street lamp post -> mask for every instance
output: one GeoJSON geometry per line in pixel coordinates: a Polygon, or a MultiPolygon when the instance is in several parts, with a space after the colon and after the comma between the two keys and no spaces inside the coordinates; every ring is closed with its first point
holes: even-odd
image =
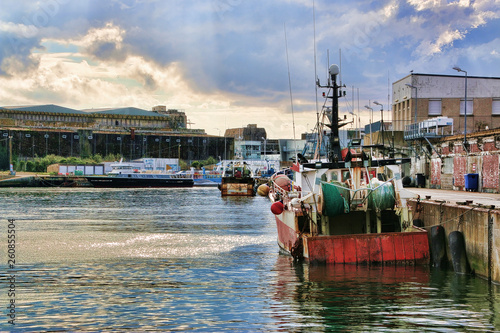
{"type": "Polygon", "coordinates": [[[9,145],[9,173],[10,175],[14,175],[13,165],[12,158],[12,140],[13,136],[11,134],[9,137],[8,135],[9,145]]]}
{"type": "Polygon", "coordinates": [[[377,105],[381,106],[381,111],[380,109],[381,113],[381,122],[383,122],[383,105],[380,103],[376,101],[372,102],[376,105],[377,105]]]}
{"type": "Polygon", "coordinates": [[[383,105],[380,103],[376,101],[374,101],[375,106],[376,105],[379,105],[381,108],[381,128],[382,138],[382,142],[383,146],[385,144],[384,139],[384,131],[383,114],[383,105]]]}
{"type": "Polygon", "coordinates": [[[373,114],[373,108],[369,107],[371,106],[365,105],[365,108],[371,111],[370,124],[369,126],[370,130],[370,145],[372,145],[372,141],[373,135],[372,130],[373,114]]]}
{"type": "Polygon", "coordinates": [[[267,144],[266,140],[267,141],[265,137],[261,137],[261,138],[264,142],[264,160],[266,160],[266,142],[267,144]]]}
{"type": "Polygon", "coordinates": [[[467,71],[461,69],[460,67],[456,66],[452,68],[458,72],[462,72],[465,73],[465,91],[464,110],[464,146],[467,150],[467,141],[466,137],[467,131],[467,71]]]}
{"type": "Polygon", "coordinates": [[[355,121],[354,119],[354,123],[356,134],[356,138],[358,138],[358,125],[356,121],[358,121],[359,124],[359,120],[357,116],[353,111],[349,111],[350,114],[354,117],[356,117],[355,121]]]}

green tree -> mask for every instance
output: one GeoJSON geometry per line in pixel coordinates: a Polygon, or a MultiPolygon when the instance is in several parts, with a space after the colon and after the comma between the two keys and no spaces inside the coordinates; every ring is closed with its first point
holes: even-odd
{"type": "Polygon", "coordinates": [[[213,165],[218,163],[218,160],[211,156],[209,158],[204,161],[203,160],[203,165],[207,166],[209,165],[213,165]]]}
{"type": "Polygon", "coordinates": [[[93,155],[93,160],[95,164],[98,164],[102,163],[103,159],[101,155],[99,154],[95,154],[97,155],[93,155]]]}
{"type": "Polygon", "coordinates": [[[30,160],[29,159],[26,163],[26,171],[31,172],[35,172],[35,165],[34,161],[30,160]]]}

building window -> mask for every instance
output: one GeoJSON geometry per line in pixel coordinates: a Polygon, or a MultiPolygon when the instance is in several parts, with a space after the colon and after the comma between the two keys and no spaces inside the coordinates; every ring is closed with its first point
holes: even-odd
{"type": "MultiPolygon", "coordinates": [[[[467,103],[467,115],[472,115],[473,113],[473,100],[469,100],[468,98],[467,103]]],[[[460,104],[460,115],[465,115],[465,106],[464,99],[461,99],[460,104]]]]}
{"type": "Polygon", "coordinates": [[[429,110],[428,115],[431,116],[440,116],[442,113],[442,107],[441,100],[429,100],[429,110]]]}
{"type": "Polygon", "coordinates": [[[498,99],[493,99],[492,104],[492,115],[500,115],[500,98],[498,99]]]}

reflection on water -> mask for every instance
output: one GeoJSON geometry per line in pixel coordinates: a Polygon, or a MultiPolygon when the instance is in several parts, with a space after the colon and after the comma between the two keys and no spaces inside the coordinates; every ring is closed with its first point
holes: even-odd
{"type": "MultiPolygon", "coordinates": [[[[500,331],[500,299],[498,286],[492,286],[482,279],[419,267],[374,267],[295,264],[290,257],[278,254],[274,218],[269,210],[269,202],[264,198],[221,198],[217,189],[188,189],[0,189],[2,219],[15,218],[18,237],[16,252],[19,264],[17,274],[17,331],[67,330],[94,330],[269,331],[293,332],[354,331],[448,331],[500,331]]],[[[1,272],[6,272],[6,222],[0,224],[1,272]]],[[[0,330],[11,330],[5,315],[0,321],[0,330]]],[[[6,290],[2,287],[0,299],[3,309],[7,303],[6,290]]],[[[0,272],[1,279],[6,280],[5,274],[0,272]]]]}
{"type": "MultiPolygon", "coordinates": [[[[489,285],[483,280],[464,275],[457,275],[452,272],[419,267],[380,267],[325,265],[294,265],[294,270],[297,277],[297,283],[291,285],[286,282],[290,280],[290,274],[285,277],[277,295],[281,300],[293,295],[295,305],[309,317],[319,318],[316,324],[323,323],[322,330],[334,331],[347,329],[355,331],[443,331],[453,332],[462,331],[500,331],[500,319],[498,315],[500,307],[498,286],[489,285]]],[[[288,259],[278,259],[284,261],[288,259]]]]}

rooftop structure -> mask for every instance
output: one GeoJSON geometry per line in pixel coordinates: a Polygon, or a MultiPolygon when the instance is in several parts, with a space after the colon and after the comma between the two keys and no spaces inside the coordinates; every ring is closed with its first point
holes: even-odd
{"type": "Polygon", "coordinates": [[[24,128],[50,128],[57,129],[66,128],[114,131],[120,131],[132,129],[136,131],[146,131],[148,130],[170,132],[205,134],[204,130],[196,130],[187,129],[187,118],[184,112],[172,109],[164,110],[150,111],[133,107],[88,109],[84,110],[76,110],[52,104],[48,105],[16,106],[8,106],[0,107],[0,126],[4,126],[24,128]]]}

